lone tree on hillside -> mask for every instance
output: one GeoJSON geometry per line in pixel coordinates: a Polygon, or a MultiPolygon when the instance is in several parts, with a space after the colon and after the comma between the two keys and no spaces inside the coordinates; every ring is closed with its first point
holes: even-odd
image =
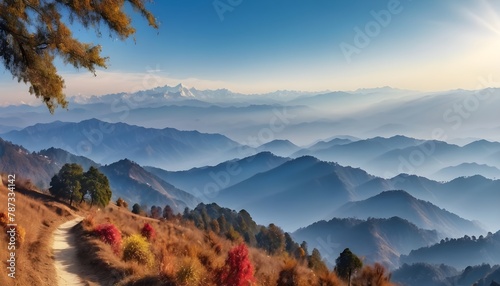
{"type": "Polygon", "coordinates": [[[111,199],[112,193],[110,187],[108,178],[95,167],[91,166],[88,171],[83,174],[82,181],[82,197],[81,201],[83,201],[85,195],[88,195],[90,198],[90,203],[92,207],[95,204],[99,206],[103,207],[107,205],[111,199]]]}
{"type": "Polygon", "coordinates": [[[353,273],[362,267],[362,262],[356,255],[351,252],[349,248],[346,248],[340,255],[336,260],[335,271],[339,277],[343,279],[348,281],[348,285],[351,286],[351,277],[353,273]]]}
{"type": "Polygon", "coordinates": [[[140,205],[137,203],[135,203],[132,207],[132,213],[137,214],[138,214],[138,215],[142,213],[142,209],[140,205]]]}
{"type": "Polygon", "coordinates": [[[110,35],[115,35],[123,40],[134,34],[136,30],[132,27],[130,18],[125,12],[125,3],[128,3],[147,20],[150,26],[158,29],[158,23],[152,14],[145,7],[146,0],[105,0],[83,1],[49,0],[7,0],[0,2],[0,57],[6,69],[11,72],[12,76],[20,82],[29,83],[29,92],[42,99],[52,114],[57,106],[67,107],[67,102],[63,92],[64,80],[57,72],[54,62],[56,56],[60,57],[66,64],[70,64],[77,68],[84,68],[95,74],[96,67],[106,67],[107,57],[101,56],[101,46],[93,43],[83,43],[74,38],[68,24],[75,22],[90,30],[96,30],[97,36],[101,34],[99,27],[104,26],[109,27],[110,35]]]}
{"type": "Polygon", "coordinates": [[[52,177],[49,192],[57,198],[69,200],[71,206],[74,200],[78,200],[81,204],[87,195],[90,199],[91,206],[95,204],[101,206],[105,206],[109,203],[112,194],[109,184],[108,178],[95,167],[90,167],[88,171],[84,173],[81,166],[73,163],[74,164],[65,164],[58,173],[52,177]]]}
{"type": "Polygon", "coordinates": [[[51,194],[57,198],[62,199],[69,200],[71,206],[74,200],[82,199],[81,186],[80,180],[81,182],[83,175],[83,170],[81,166],[73,163],[74,164],[65,164],[57,174],[52,177],[49,190],[51,194]]]}

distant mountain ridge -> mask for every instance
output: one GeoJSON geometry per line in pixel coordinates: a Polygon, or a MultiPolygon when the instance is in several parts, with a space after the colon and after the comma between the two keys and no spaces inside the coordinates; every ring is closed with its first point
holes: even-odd
{"type": "Polygon", "coordinates": [[[333,161],[346,166],[352,166],[361,168],[372,174],[380,177],[389,178],[401,173],[414,174],[436,180],[451,180],[460,176],[470,176],[478,174],[491,178],[499,177],[500,163],[496,160],[500,158],[500,143],[483,140],[475,141],[464,146],[460,146],[437,140],[422,140],[400,135],[385,138],[381,136],[358,140],[352,142],[337,139],[327,142],[321,141],[307,148],[303,148],[295,153],[291,157],[309,155],[325,161],[333,161]]]}
{"type": "Polygon", "coordinates": [[[176,188],[170,184],[162,180],[156,176],[148,172],[136,163],[126,159],[124,159],[109,165],[103,166],[99,169],[109,178],[111,188],[113,191],[113,199],[116,200],[119,196],[130,204],[136,203],[150,207],[154,205],[164,208],[167,204],[171,206],[174,211],[178,212],[182,212],[185,207],[193,208],[202,201],[192,195],[176,188]]]}
{"type": "Polygon", "coordinates": [[[459,275],[459,271],[453,267],[443,264],[437,265],[425,263],[417,263],[409,265],[404,264],[399,268],[392,272],[392,282],[393,281],[401,285],[410,286],[423,286],[421,285],[430,286],[469,286],[472,284],[461,285],[463,284],[456,284],[451,281],[451,277],[459,275]]]}
{"type": "MultiPolygon", "coordinates": [[[[372,176],[361,169],[345,167],[335,163],[325,162],[310,156],[304,156],[289,161],[273,169],[257,174],[220,191],[214,199],[218,204],[237,209],[245,208],[253,213],[256,220],[263,224],[276,222],[289,231],[318,220],[331,218],[335,209],[349,202],[363,200],[376,196],[385,191],[396,190],[403,190],[416,199],[427,201],[440,208],[432,207],[433,212],[441,212],[437,210],[444,207],[448,216],[451,212],[469,221],[465,224],[452,224],[441,221],[440,231],[451,236],[482,232],[482,229],[491,230],[500,228],[500,224],[496,218],[500,211],[495,205],[500,195],[497,191],[500,187],[500,180],[495,181],[478,176],[459,178],[449,182],[439,182],[413,175],[401,174],[389,179],[385,179],[372,176]],[[307,217],[301,216],[299,212],[288,215],[290,209],[300,209],[308,213],[307,217]]],[[[421,224],[420,227],[439,227],[429,224],[421,224]]],[[[388,217],[401,214],[391,213],[383,217],[388,217]]],[[[427,204],[417,203],[425,209],[427,204]]],[[[377,215],[365,213],[364,217],[377,215]]],[[[189,182],[187,176],[183,181],[189,182]]]]}
{"type": "MultiPolygon", "coordinates": [[[[184,98],[190,99],[194,99],[213,103],[234,102],[245,100],[249,97],[249,94],[238,93],[225,88],[217,89],[207,89],[203,90],[192,87],[187,87],[182,82],[174,86],[165,85],[146,90],[136,92],[131,94],[123,93],[111,94],[100,96],[85,97],[81,96],[76,96],[70,97],[70,100],[75,102],[91,104],[92,103],[109,102],[126,97],[140,97],[148,103],[152,101],[165,104],[171,100],[179,99],[170,97],[169,95],[178,94],[184,98]]],[[[277,91],[261,94],[255,94],[253,95],[261,100],[266,100],[270,102],[277,101],[284,101],[303,96],[320,94],[322,92],[293,91],[292,90],[277,90],[277,91]]]]}
{"type": "Polygon", "coordinates": [[[94,119],[90,119],[77,123],[61,122],[57,121],[49,124],[39,124],[16,131],[11,131],[1,136],[14,142],[22,143],[28,149],[37,151],[46,148],[55,147],[64,149],[70,152],[88,157],[100,163],[110,163],[122,159],[126,150],[127,156],[141,164],[162,167],[166,169],[182,169],[232,159],[240,155],[238,149],[241,145],[220,134],[206,134],[195,131],[182,131],[172,128],[157,129],[147,128],[121,123],[109,123],[94,119]]]}
{"type": "Polygon", "coordinates": [[[493,234],[491,233],[484,236],[467,236],[457,239],[451,239],[441,240],[441,242],[434,245],[413,250],[407,255],[401,257],[401,262],[406,263],[425,262],[423,263],[439,264],[443,263],[461,269],[471,265],[479,265],[483,263],[488,263],[491,265],[500,264],[500,231],[493,234]]]}
{"type": "Polygon", "coordinates": [[[261,152],[264,151],[268,151],[276,155],[280,156],[287,157],[296,152],[301,148],[288,140],[273,140],[258,147],[257,150],[261,152]]]}
{"type": "Polygon", "coordinates": [[[52,148],[45,149],[38,152],[38,154],[44,156],[57,163],[59,167],[67,163],[75,163],[81,165],[83,169],[88,170],[92,166],[97,168],[101,165],[83,156],[78,156],[70,153],[64,150],[59,148],[55,148],[51,147],[52,148]]]}
{"type": "Polygon", "coordinates": [[[215,166],[208,166],[200,168],[195,168],[185,171],[179,171],[173,172],[153,167],[143,167],[148,171],[181,189],[198,196],[206,200],[212,200],[220,190],[232,186],[257,174],[268,171],[290,160],[290,159],[277,156],[269,152],[263,152],[238,160],[232,160],[224,162],[215,166]]]}
{"type": "Polygon", "coordinates": [[[478,175],[467,177],[460,177],[448,182],[438,182],[426,178],[413,175],[401,174],[389,180],[376,178],[356,188],[358,193],[373,196],[381,192],[391,190],[404,190],[416,198],[428,201],[451,212],[459,215],[470,220],[479,220],[489,230],[493,231],[500,228],[500,223],[497,218],[500,214],[500,210],[497,206],[497,203],[500,198],[500,180],[491,180],[478,175]]]}
{"type": "Polygon", "coordinates": [[[63,166],[60,166],[49,158],[35,153],[31,153],[23,147],[4,140],[0,137],[0,173],[14,174],[19,178],[29,179],[34,184],[41,188],[47,188],[53,175],[58,172],[58,170],[63,166]]]}
{"type": "MultiPolygon", "coordinates": [[[[475,95],[477,91],[456,90],[432,93],[399,90],[390,88],[350,91],[328,91],[312,92],[290,91],[283,90],[261,95],[252,95],[233,92],[223,88],[211,91],[189,88],[181,84],[176,86],[163,86],[131,93],[125,92],[93,97],[83,96],[70,98],[69,112],[57,112],[53,115],[48,114],[42,106],[31,107],[26,105],[5,107],[0,107],[2,125],[22,128],[38,123],[55,121],[80,121],[92,118],[114,122],[122,122],[156,128],[172,127],[181,130],[197,130],[201,132],[223,134],[234,140],[242,143],[250,136],[258,136],[259,131],[269,127],[269,122],[275,118],[277,111],[291,115],[275,137],[259,141],[257,146],[274,139],[289,140],[300,145],[307,145],[320,139],[333,137],[340,134],[348,134],[360,138],[379,136],[391,137],[398,134],[416,138],[429,138],[428,125],[445,130],[449,142],[469,142],[465,138],[483,138],[493,141],[499,141],[498,124],[488,119],[494,117],[500,106],[495,99],[500,93],[500,89],[485,89],[481,91],[492,96],[482,102],[481,111],[467,120],[468,124],[458,130],[447,128],[456,116],[449,116],[448,121],[443,121],[443,112],[455,104],[459,104],[475,95]],[[266,105],[268,110],[257,110],[251,105],[266,105]]],[[[488,158],[481,156],[482,162],[476,162],[500,168],[494,160],[488,163],[488,158]]],[[[464,162],[453,162],[434,170],[435,172],[444,167],[459,164],[464,162]]],[[[376,175],[384,175],[375,173],[365,166],[359,166],[376,175]]],[[[333,160],[320,157],[316,154],[309,154],[324,160],[333,160]]],[[[417,171],[418,175],[430,176],[417,171]]],[[[337,161],[345,166],[346,162],[337,161]]],[[[400,172],[390,171],[395,175],[400,172]]]]}
{"type": "Polygon", "coordinates": [[[61,149],[53,148],[46,149],[39,152],[30,152],[22,146],[11,143],[0,138],[0,172],[15,174],[21,178],[28,179],[34,184],[40,188],[47,189],[51,180],[52,176],[56,174],[65,163],[75,163],[80,164],[86,171],[90,166],[99,167],[100,165],[85,157],[81,156],[77,156],[61,149]]]}
{"type": "MultiPolygon", "coordinates": [[[[385,153],[394,150],[417,146],[425,141],[398,135],[389,138],[377,137],[350,142],[335,140],[328,144],[323,143],[321,147],[317,144],[310,149],[303,149],[295,155],[310,155],[318,158],[322,160],[338,162],[340,164],[348,166],[362,167],[372,160],[385,153]]],[[[375,173],[379,174],[378,169],[375,173]]]]}
{"type": "Polygon", "coordinates": [[[297,241],[307,241],[309,248],[317,248],[328,262],[334,265],[335,260],[343,249],[348,247],[356,254],[365,258],[369,262],[378,261],[393,269],[399,266],[399,258],[400,254],[408,253],[413,249],[420,246],[426,246],[437,242],[437,233],[433,231],[420,229],[416,226],[406,220],[396,217],[385,219],[381,219],[371,218],[367,220],[351,219],[343,219],[335,218],[328,221],[319,221],[308,226],[293,232],[292,237],[297,241]]]}
{"type": "Polygon", "coordinates": [[[375,196],[362,201],[348,202],[333,212],[331,217],[353,217],[362,219],[366,219],[370,217],[383,218],[388,218],[397,216],[412,222],[420,228],[441,231],[441,236],[458,237],[468,234],[474,234],[478,235],[487,233],[477,225],[456,215],[438,207],[429,202],[416,199],[406,192],[399,190],[393,191],[385,191],[375,196]]]}
{"type": "Polygon", "coordinates": [[[222,190],[215,199],[216,203],[235,209],[243,208],[254,214],[254,218],[261,224],[266,224],[274,222],[282,226],[285,230],[290,231],[323,218],[335,208],[348,201],[355,199],[358,195],[355,190],[357,186],[374,178],[361,169],[344,167],[334,163],[324,162],[310,156],[304,156],[287,162],[269,171],[257,174],[237,184],[222,190]],[[301,211],[290,212],[294,209],[301,211]],[[306,217],[301,213],[307,213],[306,217]]]}
{"type": "Polygon", "coordinates": [[[201,201],[197,198],[175,187],[143,169],[141,166],[127,159],[124,159],[109,165],[101,166],[88,158],[74,155],[62,149],[50,148],[37,153],[33,152],[31,153],[21,146],[13,144],[0,138],[0,173],[15,174],[18,179],[29,179],[34,184],[43,189],[48,189],[52,176],[56,174],[65,163],[76,163],[81,165],[85,171],[91,166],[97,167],[108,177],[112,191],[112,201],[121,197],[131,204],[138,203],[150,206],[155,205],[163,207],[168,203],[176,212],[182,212],[185,207],[193,208],[201,201]]]}
{"type": "Polygon", "coordinates": [[[481,264],[468,266],[464,269],[460,271],[451,266],[443,264],[432,264],[419,262],[410,265],[404,264],[398,269],[392,273],[392,281],[407,286],[419,286],[423,285],[430,286],[496,286],[500,284],[493,281],[500,281],[500,265],[481,264]]]}
{"type": "Polygon", "coordinates": [[[480,164],[471,162],[469,163],[464,163],[454,166],[445,167],[434,174],[433,177],[437,178],[443,181],[450,181],[456,178],[461,177],[468,177],[480,174],[481,175],[487,178],[492,179],[500,178],[500,169],[486,164],[480,164]]]}

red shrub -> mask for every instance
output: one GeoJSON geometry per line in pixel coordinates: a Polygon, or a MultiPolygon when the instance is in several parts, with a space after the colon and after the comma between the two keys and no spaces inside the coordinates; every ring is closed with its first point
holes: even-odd
{"type": "Polygon", "coordinates": [[[94,229],[94,233],[104,242],[111,245],[116,254],[118,252],[121,246],[122,242],[121,232],[119,230],[115,225],[111,224],[102,224],[100,225],[99,225],[94,229]]]}
{"type": "Polygon", "coordinates": [[[243,243],[229,250],[228,256],[225,263],[225,266],[221,273],[220,278],[221,285],[228,286],[247,286],[255,281],[253,265],[251,263],[248,257],[248,250],[246,245],[243,243]]]}
{"type": "Polygon", "coordinates": [[[145,223],[142,229],[141,230],[141,235],[143,236],[149,240],[153,240],[154,239],[156,235],[156,231],[155,230],[149,223],[145,223]]]}

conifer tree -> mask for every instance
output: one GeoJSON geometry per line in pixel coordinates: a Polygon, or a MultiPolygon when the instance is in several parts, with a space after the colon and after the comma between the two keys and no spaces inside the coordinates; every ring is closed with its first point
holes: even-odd
{"type": "Polygon", "coordinates": [[[58,198],[62,199],[69,200],[70,206],[72,205],[74,200],[80,199],[82,195],[80,191],[81,191],[81,181],[83,174],[83,170],[81,166],[73,163],[74,164],[65,164],[58,173],[52,177],[49,190],[51,194],[58,198]]]}
{"type": "Polygon", "coordinates": [[[93,43],[83,43],[74,37],[70,27],[73,22],[80,24],[89,30],[94,30],[100,35],[100,25],[108,28],[111,36],[116,36],[123,40],[134,34],[136,30],[132,27],[130,18],[125,11],[125,3],[128,3],[147,20],[150,26],[158,29],[158,24],[155,18],[145,7],[146,0],[105,0],[83,1],[51,0],[6,0],[0,2],[0,60],[14,78],[30,85],[29,92],[42,100],[47,106],[51,114],[58,105],[64,108],[68,105],[63,90],[65,86],[63,78],[58,74],[54,62],[55,57],[61,58],[65,64],[69,64],[77,68],[84,68],[95,74],[96,67],[106,67],[107,57],[101,56],[101,46],[93,43]]]}
{"type": "Polygon", "coordinates": [[[336,264],[335,271],[339,277],[343,279],[348,281],[348,285],[351,286],[351,277],[356,271],[362,267],[362,262],[356,255],[351,252],[349,248],[346,248],[339,256],[336,260],[336,264]]]}
{"type": "Polygon", "coordinates": [[[83,174],[82,179],[82,196],[81,200],[83,201],[83,196],[88,195],[90,198],[91,207],[95,204],[102,207],[106,206],[109,202],[111,200],[112,192],[110,187],[108,178],[95,167],[91,166],[88,171],[83,174]]]}
{"type": "Polygon", "coordinates": [[[174,213],[173,210],[170,206],[171,205],[166,205],[163,210],[162,217],[168,220],[172,219],[174,217],[174,213]]]}

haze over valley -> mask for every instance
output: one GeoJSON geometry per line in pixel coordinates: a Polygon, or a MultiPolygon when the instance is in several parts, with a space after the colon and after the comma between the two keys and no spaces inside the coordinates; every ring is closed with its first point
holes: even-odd
{"type": "MultiPolygon", "coordinates": [[[[489,121],[500,108],[500,89],[422,93],[387,88],[367,89],[348,92],[307,93],[284,91],[256,96],[236,94],[226,90],[201,91],[180,85],[173,87],[165,86],[133,94],[116,94],[87,98],[73,97],[69,110],[46,116],[42,108],[25,105],[2,107],[1,172],[18,172],[42,188],[47,188],[51,177],[64,163],[78,163],[85,167],[95,166],[109,178],[114,200],[119,198],[146,206],[169,204],[175,212],[193,209],[200,203],[213,203],[239,211],[244,209],[261,225],[276,224],[298,241],[304,241],[321,252],[329,265],[335,265],[336,254],[348,247],[369,261],[382,263],[393,271],[406,263],[445,263],[459,270],[472,263],[457,263],[432,257],[420,248],[438,248],[441,240],[485,237],[494,241],[500,229],[498,201],[500,185],[500,146],[494,121],[489,121]],[[466,109],[471,99],[478,104],[465,118],[451,112],[456,105],[466,109]]],[[[500,264],[496,258],[478,255],[473,264],[500,264]]]]}

